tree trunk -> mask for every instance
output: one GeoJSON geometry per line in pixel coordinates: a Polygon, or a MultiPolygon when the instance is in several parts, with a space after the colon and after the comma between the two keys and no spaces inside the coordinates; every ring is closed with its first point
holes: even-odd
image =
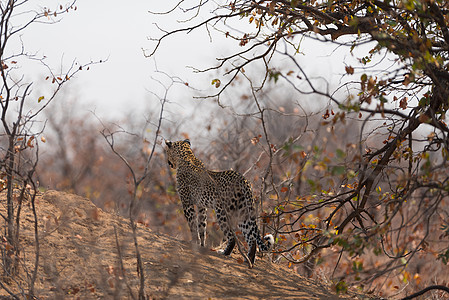
{"type": "Polygon", "coordinates": [[[15,155],[14,152],[14,138],[10,137],[8,152],[6,159],[6,168],[7,190],[7,234],[6,239],[8,246],[4,252],[5,266],[5,270],[7,276],[13,274],[13,263],[12,258],[15,251],[16,245],[14,230],[14,217],[13,194],[13,175],[15,155]]]}

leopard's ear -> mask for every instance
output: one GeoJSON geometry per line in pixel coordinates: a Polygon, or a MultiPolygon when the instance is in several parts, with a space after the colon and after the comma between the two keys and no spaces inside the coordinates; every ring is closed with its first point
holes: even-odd
{"type": "Polygon", "coordinates": [[[172,147],[172,142],[168,140],[165,140],[165,144],[170,148],[172,147]]]}
{"type": "Polygon", "coordinates": [[[191,144],[189,139],[185,139],[184,142],[188,143],[190,147],[191,144]]]}

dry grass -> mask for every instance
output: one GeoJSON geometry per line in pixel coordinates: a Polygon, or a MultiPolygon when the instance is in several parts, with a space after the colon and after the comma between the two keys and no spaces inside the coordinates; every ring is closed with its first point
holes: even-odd
{"type": "MultiPolygon", "coordinates": [[[[37,204],[41,252],[38,278],[36,284],[36,293],[40,299],[60,299],[64,298],[95,299],[103,298],[130,299],[130,290],[137,296],[138,282],[131,232],[128,220],[106,212],[98,208],[88,199],[75,195],[54,191],[49,191],[38,197],[37,204]],[[120,258],[123,263],[124,271],[120,267],[120,258]],[[120,246],[120,257],[117,248],[117,241],[120,246]]],[[[230,257],[224,257],[208,249],[197,249],[189,243],[166,235],[157,234],[139,223],[137,232],[146,275],[145,293],[152,299],[167,298],[198,298],[260,299],[264,298],[301,299],[335,299],[339,298],[330,287],[299,276],[292,271],[269,262],[267,257],[257,260],[254,269],[248,269],[236,252],[230,257]]],[[[26,289],[26,270],[31,270],[34,257],[33,219],[29,207],[25,207],[22,217],[22,263],[18,275],[7,286],[18,294],[21,287],[26,289]]],[[[341,298],[364,298],[353,294],[341,296],[341,298]]],[[[7,295],[5,291],[0,291],[0,295],[7,295]]]]}

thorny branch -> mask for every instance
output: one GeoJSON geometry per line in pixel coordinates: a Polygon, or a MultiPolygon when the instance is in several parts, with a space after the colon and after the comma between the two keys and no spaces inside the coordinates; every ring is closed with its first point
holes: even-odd
{"type": "Polygon", "coordinates": [[[7,214],[2,216],[5,222],[5,227],[1,250],[2,268],[3,276],[14,281],[20,291],[18,294],[3,285],[3,287],[12,297],[17,298],[20,293],[22,298],[35,297],[34,287],[38,271],[40,252],[38,229],[38,220],[35,201],[38,190],[38,183],[35,178],[37,165],[39,161],[38,150],[38,138],[42,135],[46,122],[39,120],[41,114],[55,98],[63,86],[81,70],[96,63],[94,61],[82,66],[74,60],[67,71],[56,74],[45,62],[43,57],[38,57],[34,54],[27,53],[20,35],[31,26],[37,23],[54,24],[60,20],[60,16],[76,9],[75,0],[65,5],[59,5],[54,11],[48,8],[32,9],[28,0],[20,1],[4,1],[0,3],[0,106],[1,112],[0,117],[2,129],[0,134],[3,138],[0,148],[0,191],[6,191],[6,202],[7,214]],[[21,246],[19,242],[20,238],[21,210],[26,201],[31,204],[34,221],[35,256],[34,267],[30,272],[24,266],[27,277],[26,288],[14,277],[19,267],[21,246]],[[35,106],[32,90],[33,84],[25,75],[23,69],[27,61],[36,61],[49,72],[48,78],[53,86],[44,102],[40,102],[46,97],[42,96],[38,100],[39,106],[35,106]],[[19,191],[16,204],[13,200],[15,191],[19,191]],[[20,42],[19,47],[13,44],[12,39],[20,42]]]}
{"type": "MultiPolygon", "coordinates": [[[[279,235],[287,234],[291,236],[292,246],[279,250],[291,262],[303,262],[323,249],[337,246],[359,258],[368,247],[378,247],[390,260],[379,268],[365,271],[366,277],[358,281],[369,284],[381,276],[388,276],[393,270],[404,269],[399,259],[407,257],[409,262],[421,248],[429,242],[428,234],[436,225],[438,212],[448,200],[447,162],[449,153],[447,118],[449,91],[449,57],[446,52],[449,48],[448,9],[444,1],[316,1],[306,2],[281,0],[265,1],[242,1],[238,0],[212,6],[213,15],[198,23],[191,25],[195,18],[190,19],[190,24],[172,31],[164,31],[161,37],[153,39],[156,43],[149,56],[155,55],[162,43],[175,34],[187,33],[206,27],[237,41],[242,49],[217,59],[217,64],[197,72],[222,71],[227,80],[213,96],[223,108],[220,97],[242,75],[248,79],[267,147],[266,152],[266,172],[261,176],[266,180],[271,173],[272,196],[278,200],[271,216],[277,220],[274,229],[279,235]],[[260,61],[265,68],[262,83],[267,79],[275,83],[281,78],[299,95],[318,95],[327,99],[336,109],[324,114],[322,125],[332,129],[350,118],[363,122],[358,135],[359,144],[354,147],[358,152],[349,157],[349,150],[344,153],[346,157],[339,181],[326,190],[318,190],[306,195],[292,195],[282,200],[278,188],[294,182],[293,177],[281,180],[274,175],[274,157],[290,154],[292,142],[284,142],[284,149],[273,151],[265,115],[268,109],[263,107],[258,99],[262,88],[254,88],[247,69],[260,61]],[[346,76],[359,75],[358,79],[344,81],[332,92],[311,78],[296,58],[304,37],[347,48],[352,55],[359,56],[360,68],[346,65],[346,76]],[[300,220],[310,212],[325,212],[326,216],[317,227],[304,226],[300,220]],[[418,247],[406,247],[405,235],[418,227],[424,235],[416,239],[418,247]],[[275,68],[275,56],[288,57],[290,69],[286,73],[275,68]],[[249,21],[236,31],[227,25],[233,20],[249,21]],[[299,248],[307,250],[305,256],[293,259],[291,254],[299,248]],[[357,48],[366,45],[374,45],[368,53],[358,54],[357,48]],[[280,43],[287,45],[284,53],[279,51],[280,43]],[[390,66],[384,67],[386,60],[391,60],[390,66]],[[376,63],[376,55],[383,57],[376,63]],[[299,233],[303,234],[299,239],[294,235],[299,233]],[[417,203],[416,207],[410,206],[410,202],[417,203]]],[[[319,148],[304,154],[300,166],[298,183],[307,180],[302,178],[311,174],[310,166],[320,167],[319,148]]],[[[268,194],[266,186],[267,182],[263,181],[261,200],[268,194]]],[[[194,6],[197,11],[206,1],[194,6]]],[[[181,0],[171,12],[185,2],[181,0]]]]}
{"type": "MultiPolygon", "coordinates": [[[[134,208],[138,199],[138,194],[137,196],[138,189],[144,180],[147,179],[150,173],[150,169],[151,163],[160,134],[165,106],[169,98],[167,98],[170,87],[167,87],[165,91],[164,97],[160,99],[160,105],[161,105],[151,152],[148,156],[141,175],[139,177],[131,163],[126,158],[117,148],[115,142],[115,136],[119,134],[130,134],[123,130],[110,132],[110,130],[103,125],[103,129],[101,133],[111,150],[127,167],[131,175],[133,186],[132,197],[129,206],[129,214],[130,224],[132,231],[137,263],[137,271],[140,282],[139,286],[138,299],[146,299],[144,288],[145,288],[145,275],[142,258],[141,256],[137,239],[137,226],[134,217],[135,212],[134,208]]],[[[131,290],[130,291],[131,296],[134,300],[135,297],[131,290]]]]}

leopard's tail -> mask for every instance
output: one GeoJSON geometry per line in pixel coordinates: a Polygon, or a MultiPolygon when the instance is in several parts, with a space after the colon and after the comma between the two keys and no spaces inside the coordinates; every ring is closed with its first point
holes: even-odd
{"type": "Polygon", "coordinates": [[[263,241],[260,236],[261,235],[257,235],[256,241],[260,251],[263,252],[269,252],[274,244],[274,238],[272,234],[268,234],[263,237],[263,241]]]}

